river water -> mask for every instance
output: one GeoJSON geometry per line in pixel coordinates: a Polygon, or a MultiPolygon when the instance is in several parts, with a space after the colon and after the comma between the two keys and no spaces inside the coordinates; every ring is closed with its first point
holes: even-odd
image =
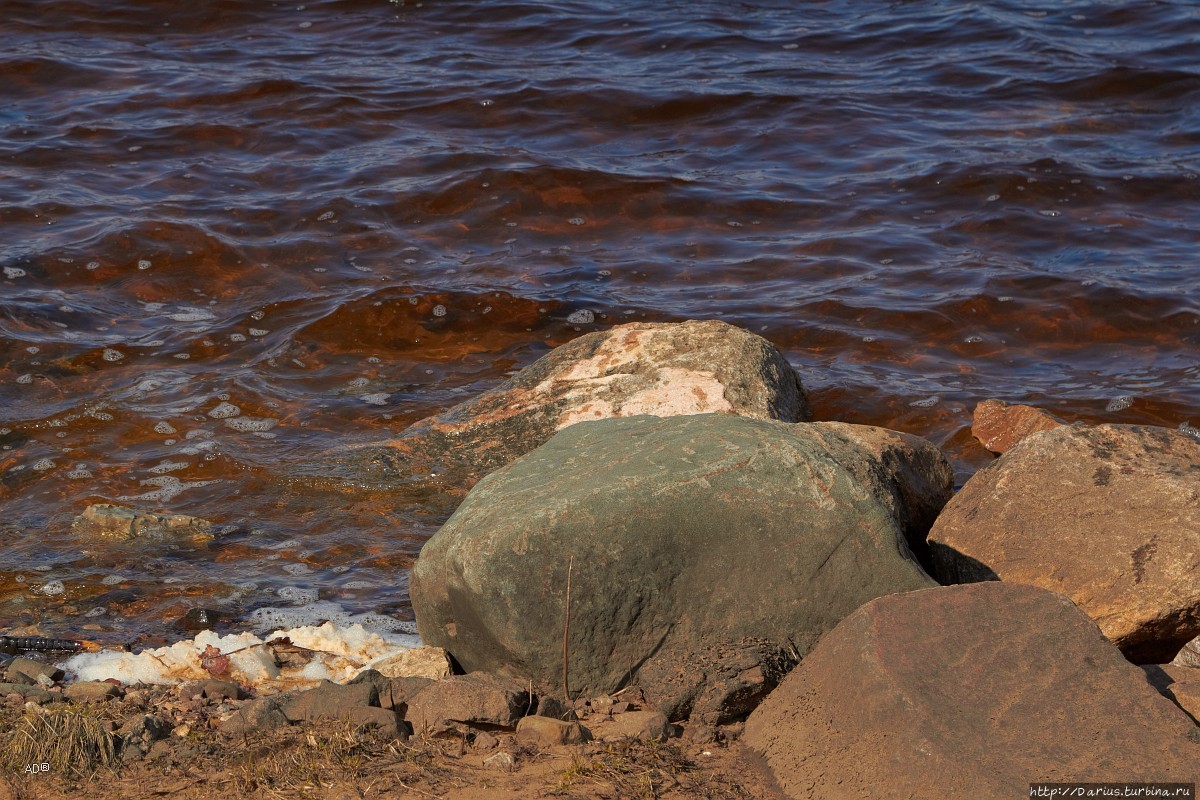
{"type": "Polygon", "coordinates": [[[817,418],[883,425],[929,437],[951,456],[960,482],[990,458],[968,435],[972,407],[987,397],[1035,403],[1071,420],[1200,425],[1200,6],[1190,2],[834,3],[580,0],[540,3],[210,0],[0,0],[0,555],[0,630],[37,624],[47,633],[146,644],[183,636],[177,620],[192,607],[224,613],[232,626],[286,622],[289,607],[320,617],[368,613],[383,626],[410,619],[406,568],[449,509],[433,495],[295,480],[342,445],[377,440],[485,389],[580,333],[635,320],[723,319],[773,340],[801,373],[817,418]],[[72,534],[70,521],[91,502],[114,502],[198,516],[238,528],[214,545],[95,545],[72,534]]]}

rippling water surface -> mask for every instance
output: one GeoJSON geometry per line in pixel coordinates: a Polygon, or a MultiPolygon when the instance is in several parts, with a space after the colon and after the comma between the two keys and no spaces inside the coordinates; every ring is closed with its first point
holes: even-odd
{"type": "Polygon", "coordinates": [[[178,638],[181,614],[202,605],[243,623],[263,620],[261,609],[309,604],[408,619],[406,568],[449,509],[435,494],[304,480],[335,446],[373,440],[490,387],[571,337],[626,321],[721,318],[772,339],[803,375],[817,417],[883,425],[928,436],[948,452],[962,480],[989,458],[969,437],[970,410],[984,397],[1033,402],[1072,420],[1200,425],[1200,49],[1200,6],[1187,2],[950,3],[605,2],[522,3],[341,1],[0,0],[0,583],[0,628],[40,623],[45,632],[120,641],[178,638]],[[98,545],[72,535],[69,523],[88,503],[107,501],[180,512],[240,527],[210,546],[98,545]],[[593,325],[567,319],[591,310],[593,325]]]}

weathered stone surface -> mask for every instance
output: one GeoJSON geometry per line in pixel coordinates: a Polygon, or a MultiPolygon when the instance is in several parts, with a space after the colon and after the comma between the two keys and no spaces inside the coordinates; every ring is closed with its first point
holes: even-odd
{"type": "Polygon", "coordinates": [[[529,694],[515,683],[487,673],[473,673],[463,676],[455,676],[432,684],[408,699],[406,719],[412,727],[415,734],[433,736],[460,731],[464,726],[513,728],[526,713],[530,701],[529,694]]]}
{"type": "Polygon", "coordinates": [[[1171,662],[1174,665],[1189,667],[1200,667],[1200,636],[1188,642],[1180,649],[1171,662]]]}
{"type": "Polygon", "coordinates": [[[18,694],[30,701],[43,705],[54,702],[60,702],[64,700],[63,694],[56,692],[51,692],[34,685],[10,683],[0,683],[0,695],[18,694]]]}
{"type": "Polygon", "coordinates": [[[565,745],[581,744],[592,739],[591,732],[576,721],[565,721],[543,716],[528,716],[519,720],[516,727],[516,737],[521,743],[541,748],[565,745]]]}
{"type": "Polygon", "coordinates": [[[426,646],[403,651],[380,661],[373,663],[372,667],[383,675],[390,678],[417,677],[439,680],[448,677],[453,673],[447,652],[443,648],[426,646]]]}
{"type": "Polygon", "coordinates": [[[983,401],[977,405],[973,416],[972,433],[984,447],[995,453],[1004,453],[1030,434],[1066,425],[1064,421],[1041,409],[1025,405],[1010,405],[1003,401],[993,399],[983,401]]]}
{"type": "Polygon", "coordinates": [[[168,721],[155,715],[141,714],[133,717],[126,721],[119,729],[122,741],[122,756],[127,759],[144,755],[154,743],[166,738],[171,734],[172,726],[168,721]]]}
{"type": "Polygon", "coordinates": [[[191,697],[198,695],[206,699],[218,701],[228,699],[238,700],[244,698],[244,693],[239,685],[231,681],[210,680],[194,681],[184,685],[180,693],[182,697],[191,697]]]}
{"type": "Polygon", "coordinates": [[[9,662],[6,672],[6,678],[11,681],[20,676],[24,676],[35,684],[39,683],[39,679],[43,677],[51,681],[57,681],[63,678],[64,674],[63,670],[53,665],[25,657],[16,657],[9,662]]]}
{"type": "Polygon", "coordinates": [[[932,560],[939,579],[946,583],[996,579],[1038,585],[1070,596],[1132,660],[1138,663],[1168,662],[1186,642],[1200,632],[1200,485],[1200,442],[1180,431],[1149,426],[1105,425],[1063,427],[1032,435],[971,478],[946,507],[928,536],[932,560]]]}
{"type": "Polygon", "coordinates": [[[954,477],[951,465],[939,448],[924,438],[879,427],[833,422],[817,422],[792,428],[797,435],[816,436],[839,464],[845,467],[893,513],[914,553],[924,556],[926,535],[953,493],[954,477]]]}
{"type": "Polygon", "coordinates": [[[1028,585],[991,582],[890,595],[867,603],[830,632],[747,720],[743,743],[764,756],[779,786],[792,798],[904,797],[938,799],[952,797],[1004,798],[1028,795],[1031,781],[1193,781],[1200,758],[1200,734],[1189,718],[1151,689],[1140,670],[1126,661],[1089,619],[1062,596],[1028,585]]]}
{"type": "Polygon", "coordinates": [[[406,740],[409,735],[408,730],[400,716],[395,712],[391,710],[373,706],[354,706],[336,718],[344,720],[356,727],[370,727],[377,728],[383,733],[406,740]]]}
{"type": "Polygon", "coordinates": [[[1172,664],[1163,665],[1143,665],[1142,669],[1146,672],[1148,682],[1165,697],[1173,702],[1189,715],[1193,720],[1200,724],[1200,669],[1172,664]]]}
{"type": "Polygon", "coordinates": [[[394,440],[348,452],[342,471],[383,481],[406,480],[417,474],[437,473],[439,485],[468,488],[479,478],[537,447],[559,430],[579,421],[646,414],[665,416],[710,413],[722,413],[795,422],[810,416],[798,375],[773,345],[759,336],[716,320],[676,323],[633,323],[582,336],[552,351],[492,391],[410,426],[394,440]]]}
{"type": "MultiPolygon", "coordinates": [[[[567,572],[572,571],[569,682],[574,693],[605,695],[630,682],[649,659],[675,659],[750,639],[766,643],[763,652],[806,652],[819,636],[864,601],[883,594],[934,585],[909,555],[903,536],[887,506],[830,455],[824,441],[849,439],[835,431],[720,414],[665,418],[641,417],[582,423],[563,430],[542,447],[480,482],[446,525],[425,544],[409,585],[422,640],[445,648],[468,670],[506,671],[554,694],[561,685],[567,572]]],[[[707,675],[695,672],[652,699],[683,714],[679,695],[701,696],[707,675]]]]}
{"type": "Polygon", "coordinates": [[[80,516],[75,519],[72,528],[78,534],[102,539],[129,540],[140,538],[170,538],[189,539],[202,542],[212,540],[218,528],[208,521],[186,515],[153,513],[137,509],[107,504],[94,504],[88,506],[80,516]]]}
{"type": "Polygon", "coordinates": [[[281,705],[280,709],[290,722],[311,721],[322,719],[348,719],[353,709],[373,706],[379,707],[379,691],[370,681],[356,684],[340,685],[324,680],[320,686],[297,694],[291,699],[281,705]]]}
{"type": "Polygon", "coordinates": [[[117,685],[103,681],[81,681],[68,685],[63,692],[64,696],[68,699],[79,702],[99,702],[119,697],[124,693],[117,685]]]}
{"type": "Polygon", "coordinates": [[[615,715],[595,727],[595,735],[603,741],[614,741],[626,738],[632,738],[647,741],[664,741],[673,735],[675,729],[669,723],[666,715],[661,712],[650,710],[631,711],[615,715]]]}
{"type": "Polygon", "coordinates": [[[646,660],[638,672],[637,680],[645,695],[653,699],[659,709],[672,720],[688,719],[692,725],[719,725],[741,719],[751,712],[761,701],[798,662],[800,653],[789,644],[782,646],[776,641],[746,638],[736,642],[721,641],[700,647],[667,646],[646,660]]]}
{"type": "Polygon", "coordinates": [[[546,695],[536,696],[537,703],[533,714],[540,716],[561,720],[569,721],[577,719],[574,709],[556,698],[546,695]]]}
{"type": "Polygon", "coordinates": [[[263,697],[247,702],[220,723],[219,730],[226,734],[240,734],[253,729],[266,730],[290,726],[291,722],[281,709],[281,706],[291,700],[296,694],[286,693],[280,695],[263,697]]]}
{"type": "Polygon", "coordinates": [[[379,706],[385,709],[394,711],[402,716],[406,714],[408,699],[435,683],[432,679],[420,677],[408,677],[390,678],[373,669],[367,669],[356,676],[348,685],[369,684],[375,688],[379,706]]]}

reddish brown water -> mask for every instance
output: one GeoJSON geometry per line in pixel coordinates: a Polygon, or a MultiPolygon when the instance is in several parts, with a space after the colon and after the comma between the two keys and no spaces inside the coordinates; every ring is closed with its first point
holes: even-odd
{"type": "Polygon", "coordinates": [[[376,439],[487,388],[574,335],[625,321],[721,318],[772,339],[801,372],[818,418],[878,424],[918,433],[945,447],[962,480],[989,457],[968,436],[971,408],[984,397],[1033,402],[1070,419],[1200,425],[1200,269],[1200,7],[1192,3],[620,3],[603,0],[517,4],[351,0],[281,4],[255,0],[0,0],[0,628],[40,621],[47,632],[114,640],[180,636],[172,620],[200,605],[243,619],[261,607],[298,605],[314,594],[345,609],[408,618],[406,567],[449,509],[419,485],[399,493],[311,479],[333,447],[376,439]],[[73,537],[68,525],[87,503],[107,500],[191,514],[244,528],[213,547],[93,546],[73,537]],[[212,416],[223,402],[239,407],[240,417],[212,416]],[[571,324],[570,314],[593,312],[594,324],[571,324]]]}

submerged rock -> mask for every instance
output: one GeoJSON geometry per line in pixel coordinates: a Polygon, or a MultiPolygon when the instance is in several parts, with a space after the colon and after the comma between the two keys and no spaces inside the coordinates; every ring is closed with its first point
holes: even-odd
{"type": "Polygon", "coordinates": [[[778,785],[791,798],[897,797],[938,799],[950,797],[1000,798],[1028,796],[1031,782],[1193,781],[1200,758],[1200,733],[1185,714],[1155,692],[1142,673],[1102,636],[1096,625],[1061,595],[1020,584],[987,583],[931,589],[879,598],[864,605],[831,631],[747,721],[743,742],[764,757],[778,785]]]}
{"type": "Polygon", "coordinates": [[[580,421],[648,414],[667,416],[718,413],[787,421],[807,420],[810,413],[798,375],[770,342],[756,335],[719,321],[689,321],[681,323],[633,323],[580,337],[556,349],[491,391],[410,426],[393,440],[344,453],[341,467],[349,477],[382,480],[409,480],[415,475],[433,475],[443,485],[467,489],[483,476],[541,445],[559,430],[580,421]]]}
{"type": "MultiPolygon", "coordinates": [[[[676,719],[692,713],[745,713],[815,641],[861,603],[883,594],[934,585],[911,558],[895,515],[896,499],[883,475],[903,480],[904,471],[874,467],[881,479],[866,486],[835,454],[851,450],[853,437],[830,429],[710,414],[667,418],[639,417],[581,423],[562,430],[544,445],[480,482],[443,528],[426,543],[413,570],[410,590],[420,636],[429,644],[444,647],[467,670],[507,671],[552,694],[560,692],[563,670],[562,649],[570,573],[569,683],[573,693],[606,694],[640,679],[649,699],[676,719]]],[[[870,453],[854,448],[857,467],[868,468],[870,453]]]]}
{"type": "Polygon", "coordinates": [[[1099,624],[1101,629],[1136,663],[1168,662],[1186,642],[1200,634],[1200,483],[1200,442],[1180,431],[1149,426],[1105,425],[1061,427],[1032,435],[971,478],[940,515],[928,538],[938,579],[948,583],[997,579],[1033,584],[1066,594],[1099,624]]]}
{"type": "Polygon", "coordinates": [[[161,514],[110,504],[94,504],[88,506],[72,525],[72,529],[78,534],[92,538],[125,541],[144,538],[157,539],[189,539],[199,542],[211,541],[222,530],[209,521],[181,514],[161,514]]]}

